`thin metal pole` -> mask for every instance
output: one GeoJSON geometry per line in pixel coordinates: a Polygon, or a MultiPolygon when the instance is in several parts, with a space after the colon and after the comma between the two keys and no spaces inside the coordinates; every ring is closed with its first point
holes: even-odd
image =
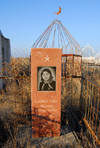
{"type": "Polygon", "coordinates": [[[52,40],[53,44],[53,49],[54,47],[55,41],[55,37],[56,27],[56,23],[55,25],[54,33],[53,38],[53,42],[52,40]]]}

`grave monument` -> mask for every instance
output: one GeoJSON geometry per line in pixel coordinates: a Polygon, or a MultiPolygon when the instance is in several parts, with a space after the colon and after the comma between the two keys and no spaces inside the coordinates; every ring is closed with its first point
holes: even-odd
{"type": "Polygon", "coordinates": [[[43,137],[60,136],[60,132],[61,116],[61,64],[62,52],[61,48],[31,48],[31,101],[32,121],[32,137],[43,137]]]}

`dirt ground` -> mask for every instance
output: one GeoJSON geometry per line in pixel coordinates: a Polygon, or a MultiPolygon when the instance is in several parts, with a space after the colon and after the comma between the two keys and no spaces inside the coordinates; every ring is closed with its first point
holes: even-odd
{"type": "Polygon", "coordinates": [[[17,148],[17,147],[28,148],[55,148],[53,147],[62,148],[69,148],[73,147],[74,148],[78,148],[78,147],[80,148],[79,142],[77,138],[74,134],[74,130],[73,132],[70,127],[68,126],[70,125],[62,125],[61,128],[61,136],[57,137],[46,137],[32,138],[32,130],[31,125],[26,126],[20,125],[17,132],[16,136],[17,137],[12,140],[14,141],[9,140],[9,146],[8,143],[7,145],[8,141],[3,148],[8,148],[13,147],[13,146],[17,148]]]}

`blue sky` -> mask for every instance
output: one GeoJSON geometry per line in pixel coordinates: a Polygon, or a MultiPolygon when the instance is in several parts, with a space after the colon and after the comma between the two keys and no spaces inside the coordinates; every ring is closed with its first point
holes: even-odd
{"type": "Polygon", "coordinates": [[[65,27],[71,34],[79,44],[82,49],[85,45],[89,44],[96,52],[96,53],[100,52],[100,0],[0,0],[0,29],[5,37],[10,39],[11,45],[11,52],[13,56],[29,56],[31,49],[31,48],[33,44],[36,40],[52,22],[54,20],[57,18],[65,27]],[[62,10],[61,14],[60,14],[56,16],[53,12],[58,12],[59,8],[59,6],[60,6],[62,10]]]}

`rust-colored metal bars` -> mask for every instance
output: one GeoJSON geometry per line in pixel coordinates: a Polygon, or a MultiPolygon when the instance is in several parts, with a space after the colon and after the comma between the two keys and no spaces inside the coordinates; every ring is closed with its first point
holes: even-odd
{"type": "Polygon", "coordinates": [[[69,54],[62,54],[62,66],[63,68],[62,77],[67,77],[65,78],[69,77],[67,78],[72,77],[79,77],[77,78],[81,77],[81,70],[82,60],[82,56],[81,55],[69,54]]]}
{"type": "Polygon", "coordinates": [[[81,86],[81,69],[82,57],[80,55],[70,54],[62,54],[62,98],[64,98],[65,105],[66,105],[67,102],[67,105],[72,106],[78,106],[79,109],[80,100],[81,86]]]}
{"type": "Polygon", "coordinates": [[[86,126],[90,132],[90,135],[93,136],[93,137],[98,145],[100,146],[100,86],[83,77],[82,76],[82,81],[83,87],[82,85],[81,104],[81,108],[80,108],[82,112],[84,115],[83,120],[86,126]]]}
{"type": "Polygon", "coordinates": [[[56,19],[57,20],[52,21],[52,22],[47,28],[39,37],[35,42],[32,47],[33,48],[62,48],[62,53],[65,54],[72,54],[81,55],[82,53],[81,47],[80,46],[77,42],[73,37],[63,25],[61,22],[62,21],[60,21],[56,19]]]}

